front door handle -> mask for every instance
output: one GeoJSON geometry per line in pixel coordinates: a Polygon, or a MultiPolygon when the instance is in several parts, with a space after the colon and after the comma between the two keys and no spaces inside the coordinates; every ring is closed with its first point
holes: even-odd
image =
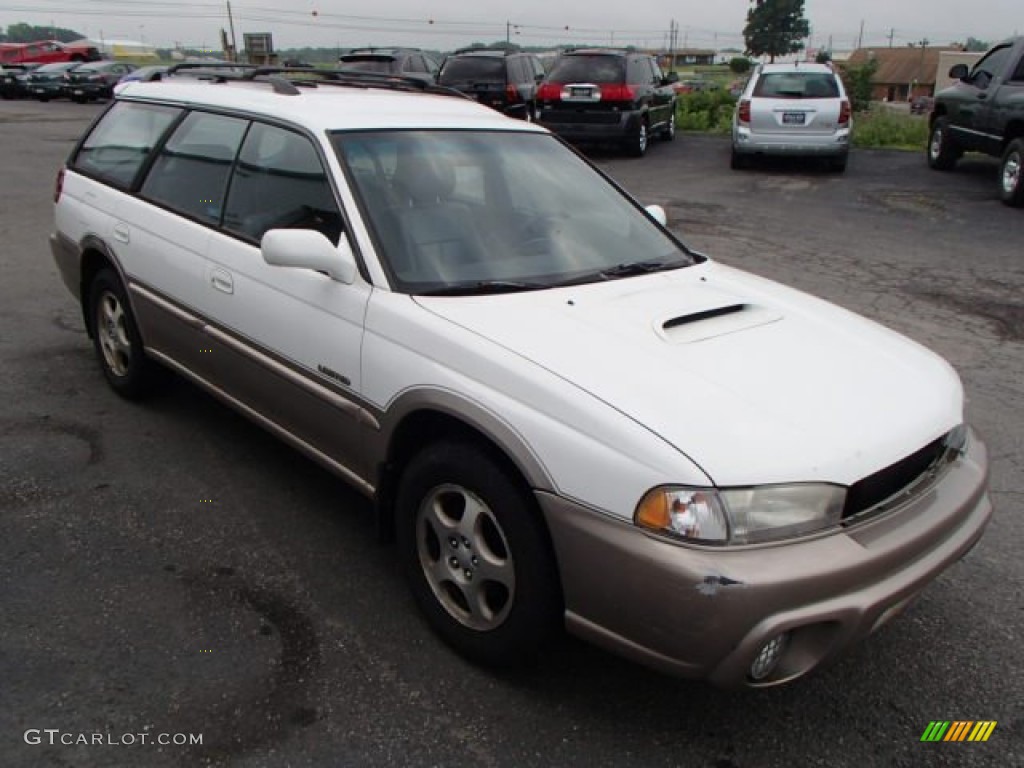
{"type": "Polygon", "coordinates": [[[213,268],[210,273],[210,283],[216,289],[227,294],[233,294],[233,280],[231,274],[225,270],[220,268],[213,268]]]}
{"type": "Polygon", "coordinates": [[[113,226],[113,235],[114,239],[121,243],[128,244],[130,241],[130,231],[128,226],[123,223],[119,222],[113,226]]]}

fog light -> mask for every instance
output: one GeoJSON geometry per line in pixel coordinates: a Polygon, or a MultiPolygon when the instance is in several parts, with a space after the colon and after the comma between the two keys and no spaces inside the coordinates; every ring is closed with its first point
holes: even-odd
{"type": "Polygon", "coordinates": [[[750,669],[749,675],[752,680],[758,681],[764,679],[774,670],[782,655],[788,642],[789,633],[783,633],[771,639],[761,648],[750,669]]]}

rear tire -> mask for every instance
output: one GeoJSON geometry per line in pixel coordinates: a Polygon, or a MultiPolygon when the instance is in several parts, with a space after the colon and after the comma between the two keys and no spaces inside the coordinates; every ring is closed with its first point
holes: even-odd
{"type": "Polygon", "coordinates": [[[667,142],[670,142],[674,140],[676,131],[676,120],[674,108],[666,127],[662,133],[662,139],[667,142]]]}
{"type": "Polygon", "coordinates": [[[733,148],[731,152],[730,163],[730,168],[733,170],[743,170],[749,168],[751,161],[749,157],[738,152],[733,148]]]}
{"type": "Polygon", "coordinates": [[[156,364],[146,357],[136,323],[131,311],[125,290],[116,272],[110,268],[104,268],[97,273],[90,284],[88,295],[88,320],[96,354],[105,378],[116,393],[127,399],[140,399],[151,390],[157,376],[156,364]]]}
{"type": "Polygon", "coordinates": [[[1000,188],[1000,196],[1003,203],[1012,207],[1024,207],[1024,139],[1018,138],[1008,144],[1002,156],[999,170],[1000,188]]]}
{"type": "Polygon", "coordinates": [[[829,159],[829,170],[835,173],[841,173],[845,172],[847,165],[847,156],[835,158],[829,159]]]}
{"type": "Polygon", "coordinates": [[[434,631],[453,648],[473,661],[494,666],[511,666],[533,660],[563,622],[563,604],[551,543],[528,488],[484,447],[468,441],[442,441],[426,446],[402,471],[395,504],[398,552],[416,602],[434,631]]]}
{"type": "Polygon", "coordinates": [[[952,170],[964,152],[956,144],[950,133],[948,119],[944,117],[938,117],[933,123],[930,131],[927,149],[927,158],[930,167],[937,170],[952,170]]]}
{"type": "Polygon", "coordinates": [[[646,119],[643,119],[639,122],[639,126],[630,138],[626,140],[625,146],[628,154],[634,157],[643,157],[647,152],[649,141],[649,133],[646,119]]]}

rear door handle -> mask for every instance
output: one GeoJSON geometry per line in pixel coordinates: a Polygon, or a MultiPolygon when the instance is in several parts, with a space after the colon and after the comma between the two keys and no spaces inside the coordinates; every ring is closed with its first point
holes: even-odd
{"type": "Polygon", "coordinates": [[[127,244],[130,242],[130,232],[129,228],[126,224],[119,222],[113,226],[113,235],[114,239],[122,243],[127,244]]]}
{"type": "Polygon", "coordinates": [[[231,274],[225,270],[220,268],[213,268],[210,273],[210,283],[216,289],[227,294],[233,294],[233,280],[231,274]]]}

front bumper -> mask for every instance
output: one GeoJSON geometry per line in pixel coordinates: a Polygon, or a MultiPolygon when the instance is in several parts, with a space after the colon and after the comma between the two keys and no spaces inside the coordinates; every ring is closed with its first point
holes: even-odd
{"type": "Polygon", "coordinates": [[[833,133],[825,134],[767,133],[756,133],[745,127],[734,127],[732,144],[736,154],[756,154],[784,156],[843,157],[849,155],[850,131],[846,129],[838,130],[833,133]]]}
{"type": "Polygon", "coordinates": [[[92,99],[97,98],[106,94],[110,91],[112,87],[106,83],[96,83],[87,82],[83,83],[72,83],[64,85],[62,89],[62,95],[69,98],[81,98],[92,99]]]}
{"type": "Polygon", "coordinates": [[[972,433],[965,455],[953,461],[934,484],[899,508],[854,526],[818,536],[778,544],[715,549],[675,543],[557,496],[538,493],[558,557],[569,631],[637,662],[680,676],[707,679],[723,687],[764,687],[790,681],[827,662],[898,614],[923,588],[975,546],[992,513],[987,490],[987,451],[972,433]],[[778,666],[768,677],[755,683],[747,673],[763,644],[785,631],[791,636],[778,666]]]}

